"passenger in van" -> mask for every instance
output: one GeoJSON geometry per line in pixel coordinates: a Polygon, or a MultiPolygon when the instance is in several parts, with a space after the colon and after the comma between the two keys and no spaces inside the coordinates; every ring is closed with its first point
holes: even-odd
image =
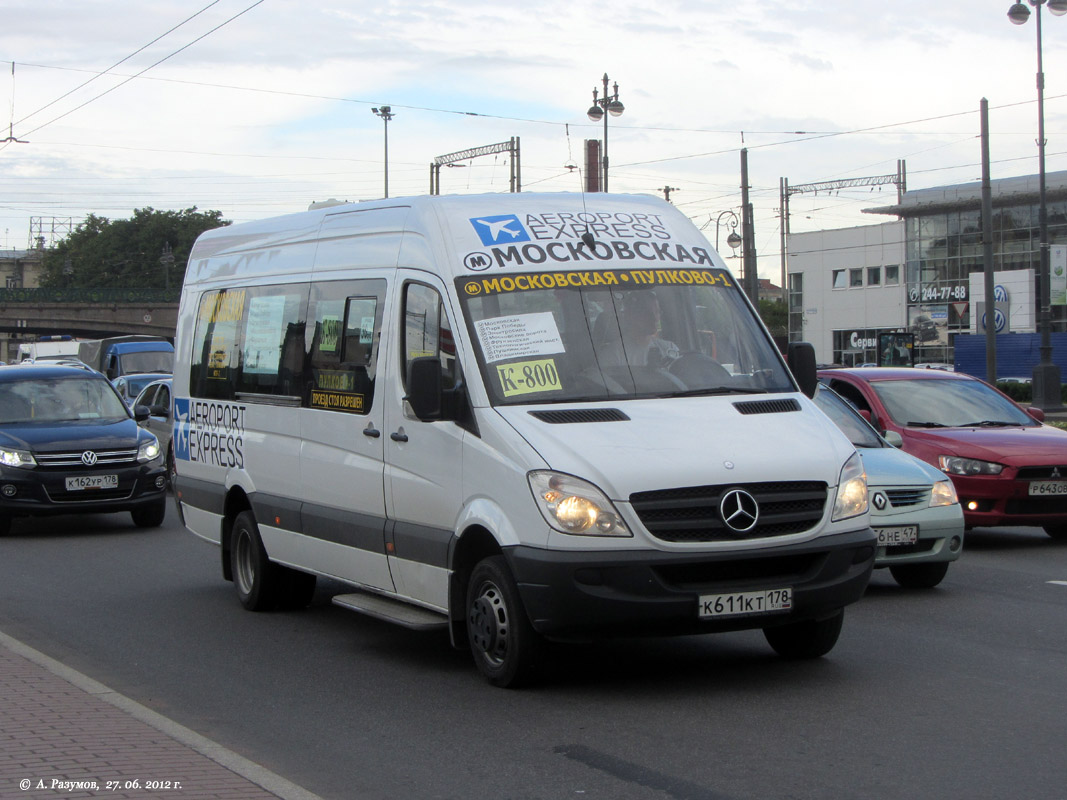
{"type": "Polygon", "coordinates": [[[676,344],[659,336],[660,324],[660,309],[658,301],[653,291],[634,291],[626,298],[619,318],[621,339],[609,344],[605,353],[612,363],[651,367],[660,369],[665,368],[680,357],[680,351],[676,344]]]}

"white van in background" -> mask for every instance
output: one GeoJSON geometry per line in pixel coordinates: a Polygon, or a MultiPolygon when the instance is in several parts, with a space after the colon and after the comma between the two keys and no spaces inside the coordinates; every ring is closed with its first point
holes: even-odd
{"type": "Polygon", "coordinates": [[[221,547],[223,572],[249,610],[308,605],[320,574],[351,585],[334,603],[415,628],[447,626],[455,646],[469,646],[481,671],[496,685],[515,686],[535,675],[543,640],[762,629],[774,650],[787,657],[821,657],[837,642],[845,606],[861,598],[876,554],[862,465],[852,445],[808,398],[815,388],[814,353],[806,344],[791,349],[795,380],[734,278],[694,225],[672,206],[653,197],[593,194],[494,194],[394,199],[328,208],[206,232],[191,252],[181,298],[174,369],[176,497],[187,528],[221,547]]]}

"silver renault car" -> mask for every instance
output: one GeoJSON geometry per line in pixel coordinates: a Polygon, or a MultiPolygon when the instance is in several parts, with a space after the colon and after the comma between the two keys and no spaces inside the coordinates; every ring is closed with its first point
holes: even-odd
{"type": "Polygon", "coordinates": [[[907,588],[932,588],[943,580],[951,562],[959,558],[963,548],[964,526],[963,511],[952,483],[947,475],[927,463],[900,450],[876,432],[851,404],[821,383],[814,399],[816,404],[850,439],[861,455],[868,481],[872,527],[879,538],[874,568],[888,568],[896,582],[907,588]]]}

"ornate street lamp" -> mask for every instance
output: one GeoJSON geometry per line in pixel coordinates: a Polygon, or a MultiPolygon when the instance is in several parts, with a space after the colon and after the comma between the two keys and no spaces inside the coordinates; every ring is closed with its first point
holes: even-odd
{"type": "Polygon", "coordinates": [[[388,123],[395,115],[391,110],[390,106],[377,107],[372,108],[372,112],[383,120],[384,124],[384,196],[387,200],[389,196],[388,163],[388,123]]]}
{"type": "MultiPolygon", "coordinates": [[[[1039,362],[1033,369],[1033,405],[1043,409],[1060,408],[1062,404],[1059,368],[1052,362],[1050,283],[1050,248],[1048,228],[1045,157],[1044,116],[1043,104],[1044,96],[1044,79],[1042,53],[1041,7],[1046,4],[1050,12],[1058,16],[1067,13],[1067,0],[1027,0],[1036,9],[1038,121],[1039,177],[1039,273],[1040,308],[1038,316],[1038,325],[1040,333],[1039,362]]],[[[1023,2],[1015,2],[1009,10],[1007,15],[1013,24],[1022,25],[1029,19],[1031,11],[1023,2]]],[[[987,297],[987,308],[992,301],[987,297]]]]}
{"type": "Polygon", "coordinates": [[[624,112],[625,108],[618,98],[618,83],[613,84],[614,94],[609,98],[608,91],[609,78],[606,72],[603,77],[603,96],[598,99],[598,88],[593,88],[593,104],[586,113],[591,121],[597,122],[603,119],[604,128],[603,139],[603,148],[601,158],[601,190],[606,193],[608,189],[608,115],[619,116],[624,112]]]}
{"type": "Polygon", "coordinates": [[[716,250],[718,253],[719,247],[719,232],[720,224],[724,216],[730,216],[730,232],[727,237],[726,242],[734,251],[742,244],[742,237],[737,233],[736,229],[739,222],[738,216],[733,211],[728,209],[720,213],[716,221],[716,250]]]}

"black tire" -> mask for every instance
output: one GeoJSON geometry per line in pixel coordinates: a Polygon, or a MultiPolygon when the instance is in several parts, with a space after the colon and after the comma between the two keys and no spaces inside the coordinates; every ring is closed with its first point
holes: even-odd
{"type": "Polygon", "coordinates": [[[286,588],[280,568],[269,560],[260,536],[254,514],[249,510],[238,515],[234,521],[230,542],[230,554],[233,580],[238,599],[245,608],[252,611],[265,611],[275,609],[284,598],[286,588]]]}
{"type": "Polygon", "coordinates": [[[826,655],[836,644],[841,630],[844,617],[844,609],[840,609],[834,616],[819,620],[810,620],[765,628],[764,635],[770,645],[780,656],[790,659],[812,659],[826,655]]]}
{"type": "Polygon", "coordinates": [[[533,630],[524,609],[514,580],[502,556],[492,556],[481,561],[475,566],[468,584],[466,603],[466,622],[471,651],[478,668],[491,684],[498,687],[515,688],[530,682],[537,673],[542,649],[542,638],[533,630]]]}
{"type": "Polygon", "coordinates": [[[157,500],[149,504],[143,505],[131,510],[131,517],[134,524],[139,528],[152,528],[159,527],[164,522],[166,513],[166,497],[162,496],[157,500]]]}
{"type": "Polygon", "coordinates": [[[1050,537],[1056,540],[1063,541],[1067,541],[1067,525],[1058,525],[1054,526],[1044,526],[1045,533],[1050,537]]]}
{"type": "Polygon", "coordinates": [[[906,588],[921,589],[933,588],[939,584],[947,574],[949,562],[937,562],[933,563],[913,564],[902,564],[889,567],[890,573],[899,585],[906,588]]]}
{"type": "Polygon", "coordinates": [[[176,469],[173,445],[171,444],[168,448],[167,452],[166,463],[168,486],[173,493],[175,490],[175,485],[176,469]]]}

